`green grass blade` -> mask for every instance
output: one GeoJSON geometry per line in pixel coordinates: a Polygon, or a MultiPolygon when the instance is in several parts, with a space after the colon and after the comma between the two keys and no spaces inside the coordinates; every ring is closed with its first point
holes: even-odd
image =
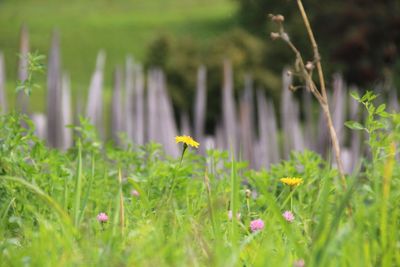
{"type": "Polygon", "coordinates": [[[93,155],[92,157],[92,166],[90,180],[89,178],[89,183],[86,190],[82,205],[81,210],[79,217],[79,223],[81,223],[87,204],[93,184],[95,169],[95,159],[93,155]]]}
{"type": "Polygon", "coordinates": [[[65,211],[56,201],[37,186],[23,179],[18,177],[6,176],[1,176],[1,179],[17,183],[21,185],[22,185],[29,190],[34,193],[52,208],[59,216],[66,225],[69,226],[71,225],[71,220],[69,216],[65,211]]]}
{"type": "Polygon", "coordinates": [[[82,157],[81,144],[79,139],[77,143],[78,149],[78,165],[76,175],[75,193],[74,210],[74,223],[75,227],[78,227],[79,223],[80,209],[81,209],[80,204],[81,199],[82,175],[82,157]]]}

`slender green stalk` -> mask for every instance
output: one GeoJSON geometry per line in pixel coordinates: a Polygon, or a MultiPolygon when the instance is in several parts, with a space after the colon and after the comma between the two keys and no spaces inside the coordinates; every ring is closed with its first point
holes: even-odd
{"type": "MultiPolygon", "coordinates": [[[[380,203],[381,209],[380,224],[380,228],[381,246],[383,251],[387,250],[388,242],[388,233],[387,235],[388,222],[387,218],[388,214],[388,209],[390,192],[391,182],[393,171],[395,159],[395,153],[396,147],[394,142],[390,145],[390,149],[388,157],[384,165],[383,176],[382,202],[380,203]]],[[[384,261],[388,261],[388,254],[384,252],[384,261]]]]}
{"type": "Polygon", "coordinates": [[[121,170],[120,168],[118,172],[119,190],[119,202],[120,206],[119,210],[120,214],[120,221],[121,233],[122,235],[124,233],[125,219],[124,201],[122,187],[122,177],[121,170]]]}
{"type": "Polygon", "coordinates": [[[230,199],[232,215],[231,226],[231,243],[233,248],[235,249],[237,245],[238,237],[238,224],[236,215],[238,211],[239,197],[239,188],[238,179],[237,175],[236,162],[233,155],[232,154],[231,165],[231,199],[230,199]]]}
{"type": "Polygon", "coordinates": [[[90,194],[93,184],[95,169],[95,158],[93,154],[92,157],[92,163],[91,174],[84,198],[83,197],[82,210],[80,213],[79,219],[79,223],[82,221],[83,217],[87,204],[90,194]]]}
{"type": "Polygon", "coordinates": [[[68,208],[69,193],[68,186],[68,179],[70,178],[69,176],[64,179],[64,184],[63,201],[63,206],[64,210],[67,210],[68,208]]]}
{"type": "Polygon", "coordinates": [[[207,168],[204,175],[204,183],[206,188],[207,196],[207,200],[209,212],[210,220],[212,224],[212,227],[214,236],[218,235],[217,234],[216,231],[216,227],[215,216],[212,202],[212,195],[210,183],[207,171],[207,168]]]}
{"type": "MultiPolygon", "coordinates": [[[[121,207],[120,198],[120,194],[118,193],[115,198],[114,202],[115,204],[113,212],[114,216],[113,215],[112,228],[112,235],[113,237],[116,236],[117,232],[117,229],[120,224],[120,211],[121,207]]],[[[110,241],[111,243],[111,240],[110,241]]]]}
{"type": "Polygon", "coordinates": [[[188,146],[185,142],[183,145],[183,148],[180,161],[180,165],[179,166],[181,167],[185,151],[187,150],[188,146]]]}
{"type": "Polygon", "coordinates": [[[56,201],[37,186],[23,179],[18,177],[6,176],[1,176],[1,179],[7,181],[14,182],[22,185],[26,188],[34,193],[43,200],[59,215],[62,220],[67,226],[71,225],[71,220],[69,216],[65,211],[56,201]]]}
{"type": "Polygon", "coordinates": [[[4,223],[6,218],[7,218],[7,215],[10,209],[12,204],[15,202],[15,198],[13,198],[9,201],[8,206],[7,204],[1,212],[0,215],[1,215],[0,218],[0,225],[4,225],[2,224],[4,223]]]}
{"type": "Polygon", "coordinates": [[[82,157],[81,144],[79,138],[77,143],[78,151],[78,163],[76,175],[75,193],[74,210],[74,223],[75,227],[78,227],[79,223],[80,209],[81,209],[80,205],[82,185],[82,157]]]}

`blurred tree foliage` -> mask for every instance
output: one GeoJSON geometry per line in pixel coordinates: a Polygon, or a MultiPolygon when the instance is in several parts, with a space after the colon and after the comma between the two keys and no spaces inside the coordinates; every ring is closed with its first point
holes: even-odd
{"type": "MultiPolygon", "coordinates": [[[[190,39],[177,39],[166,34],[158,36],[149,46],[146,59],[146,66],[161,67],[165,70],[168,80],[168,87],[176,109],[192,114],[192,104],[194,99],[198,66],[204,64],[207,68],[208,111],[207,115],[208,131],[220,119],[221,107],[222,67],[224,59],[231,59],[234,68],[235,88],[236,95],[242,87],[245,74],[251,74],[254,79],[255,88],[260,87],[266,89],[267,94],[276,100],[279,98],[281,74],[283,67],[293,63],[294,56],[284,43],[270,40],[269,33],[276,30],[276,26],[268,20],[268,14],[281,14],[285,16],[285,28],[293,42],[300,48],[306,59],[312,59],[312,52],[306,31],[295,1],[281,0],[235,0],[240,5],[237,16],[242,28],[232,30],[217,38],[205,46],[190,39]]],[[[400,73],[400,0],[353,0],[345,1],[327,0],[323,1],[309,0],[303,3],[309,16],[320,50],[326,78],[331,77],[332,72],[342,72],[347,82],[366,88],[376,82],[391,81],[400,89],[400,78],[394,73],[400,73]]]]}
{"type": "Polygon", "coordinates": [[[250,74],[253,78],[255,87],[264,88],[270,96],[276,97],[280,87],[280,80],[278,76],[274,74],[265,67],[265,61],[267,53],[267,47],[263,41],[241,29],[234,29],[219,37],[207,46],[201,46],[190,38],[178,39],[166,34],[160,35],[149,45],[146,58],[146,63],[147,67],[161,67],[165,70],[168,80],[168,88],[176,109],[192,114],[195,95],[197,76],[197,72],[200,65],[205,65],[207,69],[207,92],[208,96],[207,103],[207,129],[212,131],[211,127],[221,118],[217,115],[221,113],[221,96],[223,65],[224,58],[231,60],[234,72],[234,80],[235,90],[237,95],[244,86],[244,78],[246,74],[250,74]]]}
{"type": "MultiPolygon", "coordinates": [[[[329,74],[333,71],[342,71],[348,82],[362,86],[370,84],[391,76],[396,80],[394,73],[400,73],[400,0],[350,0],[346,1],[328,0],[323,1],[315,0],[308,0],[303,3],[311,21],[322,56],[323,63],[329,74]]],[[[266,18],[269,13],[285,15],[285,27],[295,44],[311,56],[311,50],[303,24],[297,9],[296,1],[268,0],[236,0],[239,5],[238,17],[242,26],[261,38],[265,38],[268,33],[276,28],[266,18]]],[[[288,55],[289,49],[281,50],[282,43],[271,44],[269,58],[274,62],[279,62],[278,67],[275,63],[268,67],[281,69],[284,64],[290,63],[288,55]]]]}

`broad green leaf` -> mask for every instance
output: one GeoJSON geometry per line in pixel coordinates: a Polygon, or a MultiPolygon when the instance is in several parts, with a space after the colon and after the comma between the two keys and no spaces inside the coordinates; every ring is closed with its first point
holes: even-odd
{"type": "Polygon", "coordinates": [[[345,121],[345,126],[351,129],[356,130],[363,130],[364,128],[365,127],[361,124],[355,121],[347,121],[346,123],[345,121]]]}
{"type": "Polygon", "coordinates": [[[359,101],[360,99],[360,97],[357,91],[354,91],[350,92],[351,97],[356,100],[359,101]]]}

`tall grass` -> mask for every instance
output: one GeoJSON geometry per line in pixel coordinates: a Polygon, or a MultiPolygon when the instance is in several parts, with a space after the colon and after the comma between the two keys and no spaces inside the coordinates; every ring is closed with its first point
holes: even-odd
{"type": "Polygon", "coordinates": [[[293,153],[290,158],[266,170],[257,171],[248,169],[245,163],[228,158],[228,152],[208,151],[206,156],[201,156],[194,150],[188,150],[183,161],[166,156],[158,144],[149,144],[142,147],[131,144],[120,148],[110,145],[102,146],[97,143],[92,127],[84,124],[79,128],[81,141],[65,153],[47,148],[33,134],[29,128],[20,127],[21,116],[17,114],[0,116],[0,135],[3,141],[0,150],[0,266],[260,266],[290,266],[304,262],[308,266],[400,266],[400,254],[398,249],[399,231],[400,163],[396,160],[400,138],[399,114],[391,114],[373,107],[371,93],[367,98],[358,97],[362,105],[367,106],[371,117],[357,127],[366,131],[369,136],[368,145],[371,149],[371,157],[365,159],[360,172],[348,177],[349,187],[344,193],[336,179],[338,171],[314,152],[293,153]],[[302,177],[303,183],[293,189],[279,181],[281,177],[302,177]],[[250,222],[261,218],[266,226],[260,231],[251,232],[250,222]],[[290,209],[295,217],[293,222],[287,222],[281,214],[290,209]],[[96,218],[101,211],[108,215],[108,222],[101,223],[96,218]],[[346,208],[350,203],[353,209],[352,216],[348,215],[346,208]],[[228,218],[229,209],[233,216],[228,218]]]}

